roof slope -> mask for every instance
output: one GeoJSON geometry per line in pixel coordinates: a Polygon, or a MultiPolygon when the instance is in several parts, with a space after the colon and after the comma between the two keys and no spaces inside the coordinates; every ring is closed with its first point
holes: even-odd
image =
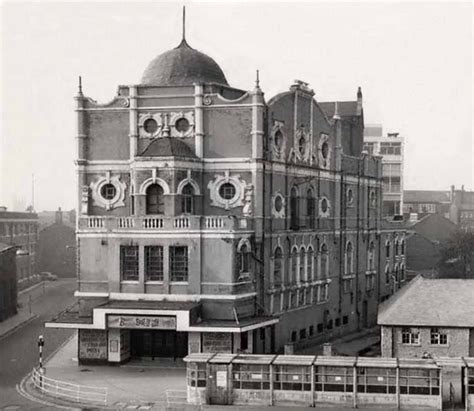
{"type": "Polygon", "coordinates": [[[190,147],[178,138],[163,137],[161,138],[157,138],[152,141],[140,155],[144,157],[178,157],[197,158],[195,154],[190,147]]]}
{"type": "Polygon", "coordinates": [[[388,300],[379,306],[378,324],[383,325],[457,327],[470,328],[474,327],[474,279],[428,279],[418,276],[406,286],[396,293],[388,300]]]}
{"type": "Polygon", "coordinates": [[[403,194],[404,196],[404,202],[408,203],[412,202],[429,203],[433,203],[450,202],[449,192],[445,191],[425,190],[404,190],[403,194]]]}
{"type": "MultiPolygon", "coordinates": [[[[338,114],[342,117],[358,116],[357,109],[357,101],[342,101],[338,103],[338,114]]],[[[335,102],[317,102],[327,117],[330,119],[334,116],[335,110],[335,102]]]]}

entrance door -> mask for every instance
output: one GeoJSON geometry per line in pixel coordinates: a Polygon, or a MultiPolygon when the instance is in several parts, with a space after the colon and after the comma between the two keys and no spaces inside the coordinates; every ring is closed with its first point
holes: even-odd
{"type": "Polygon", "coordinates": [[[228,364],[209,364],[209,373],[207,386],[208,392],[208,398],[209,404],[230,405],[230,396],[228,364]]]}
{"type": "Polygon", "coordinates": [[[183,333],[172,330],[131,330],[131,352],[133,357],[151,357],[152,359],[156,357],[161,357],[180,358],[186,356],[188,352],[188,342],[187,333],[183,333]]]}

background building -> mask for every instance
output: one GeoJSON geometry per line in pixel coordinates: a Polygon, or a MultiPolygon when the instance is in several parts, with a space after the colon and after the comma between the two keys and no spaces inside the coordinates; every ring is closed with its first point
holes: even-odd
{"type": "Polygon", "coordinates": [[[398,288],[404,277],[404,230],[399,225],[381,221],[382,165],[378,159],[362,154],[363,134],[362,94],[359,88],[356,101],[318,103],[305,82],[295,82],[289,90],[266,101],[258,81],[250,92],[231,87],[219,66],[210,57],[191,48],[184,39],[179,46],[152,60],[138,85],[120,86],[116,97],[104,106],[83,95],[81,84],[76,98],[78,165],[78,308],[61,315],[46,326],[79,328],[79,361],[84,362],[123,362],[131,356],[183,356],[190,352],[246,352],[257,353],[281,351],[286,343],[304,343],[343,334],[375,324],[378,302],[398,288]]]}
{"type": "Polygon", "coordinates": [[[466,231],[474,231],[474,192],[470,191],[465,191],[464,186],[457,190],[453,184],[450,190],[443,191],[429,190],[404,190],[405,201],[404,206],[404,216],[412,221],[416,221],[429,214],[441,214],[452,221],[459,228],[466,231]]]}
{"type": "Polygon", "coordinates": [[[17,313],[17,291],[16,268],[16,254],[17,248],[8,244],[0,243],[0,322],[12,316],[17,313]]]}
{"type": "Polygon", "coordinates": [[[452,279],[426,279],[419,276],[380,306],[378,317],[378,323],[381,327],[381,334],[382,356],[406,358],[413,357],[474,357],[474,301],[472,297],[474,293],[474,280],[452,279]]]}
{"type": "Polygon", "coordinates": [[[18,285],[20,289],[30,284],[35,280],[37,272],[36,263],[36,258],[38,231],[38,219],[37,214],[30,212],[10,212],[4,207],[0,207],[0,242],[17,247],[17,259],[16,264],[18,285]]]}
{"type": "MultiPolygon", "coordinates": [[[[42,228],[39,233],[38,250],[38,267],[40,272],[50,272],[58,277],[69,278],[76,276],[76,240],[75,229],[68,219],[65,221],[63,213],[60,208],[55,213],[55,222],[42,228]]],[[[67,215],[69,218],[70,211],[67,215]]]]}
{"type": "Polygon", "coordinates": [[[382,125],[373,124],[371,125],[366,125],[364,129],[364,149],[371,155],[382,156],[383,172],[383,215],[401,215],[403,211],[403,168],[404,162],[403,158],[404,142],[404,138],[397,133],[389,133],[384,137],[382,125]]]}

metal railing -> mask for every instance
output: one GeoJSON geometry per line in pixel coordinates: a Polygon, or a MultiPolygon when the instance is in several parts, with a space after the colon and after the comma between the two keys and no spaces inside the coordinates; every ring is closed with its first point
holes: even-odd
{"type": "Polygon", "coordinates": [[[54,397],[76,402],[81,403],[107,405],[107,388],[81,385],[64,382],[47,377],[41,373],[39,369],[35,368],[32,373],[32,381],[35,388],[44,393],[54,397]]]}

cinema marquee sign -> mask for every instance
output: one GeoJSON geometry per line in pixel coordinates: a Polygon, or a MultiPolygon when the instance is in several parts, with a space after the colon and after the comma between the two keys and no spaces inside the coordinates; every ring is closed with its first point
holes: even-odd
{"type": "Polygon", "coordinates": [[[109,328],[139,329],[157,329],[176,330],[176,317],[154,316],[140,316],[118,315],[108,315],[107,324],[109,328]]]}

